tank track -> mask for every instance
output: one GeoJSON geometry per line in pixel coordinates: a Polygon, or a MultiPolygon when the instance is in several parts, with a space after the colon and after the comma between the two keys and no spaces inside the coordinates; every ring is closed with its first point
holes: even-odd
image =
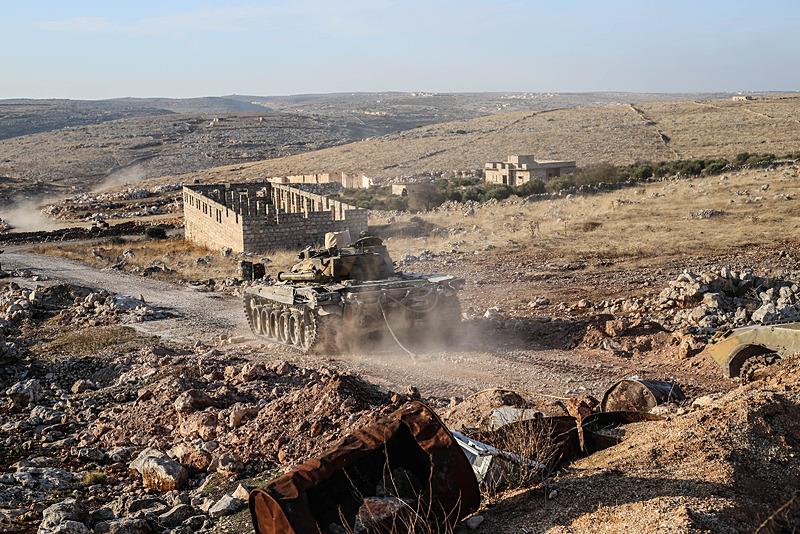
{"type": "Polygon", "coordinates": [[[276,343],[288,346],[306,353],[316,353],[335,350],[336,346],[332,318],[328,316],[323,317],[302,306],[284,304],[253,295],[247,295],[243,298],[244,312],[251,330],[257,337],[276,343]]]}

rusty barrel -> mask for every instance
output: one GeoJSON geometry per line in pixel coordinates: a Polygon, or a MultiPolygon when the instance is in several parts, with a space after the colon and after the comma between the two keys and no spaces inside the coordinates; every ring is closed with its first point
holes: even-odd
{"type": "Polygon", "coordinates": [[[369,532],[401,532],[392,513],[383,516],[373,511],[373,505],[399,503],[397,499],[380,498],[374,491],[385,482],[386,473],[405,473],[401,479],[393,478],[391,484],[398,493],[401,485],[418,486],[418,491],[408,491],[418,502],[410,509],[416,513],[414,520],[423,520],[444,532],[452,532],[457,522],[478,509],[480,502],[478,483],[470,463],[457,442],[435,413],[423,403],[414,401],[345,437],[331,448],[269,483],[266,487],[252,490],[249,497],[249,506],[256,534],[316,534],[327,531],[354,532],[357,521],[381,519],[369,532]]]}
{"type": "Polygon", "coordinates": [[[631,412],[648,412],[657,405],[673,402],[679,402],[685,400],[685,396],[678,385],[669,381],[651,381],[635,379],[624,379],[611,386],[604,394],[601,404],[602,412],[624,411],[631,412]]]}

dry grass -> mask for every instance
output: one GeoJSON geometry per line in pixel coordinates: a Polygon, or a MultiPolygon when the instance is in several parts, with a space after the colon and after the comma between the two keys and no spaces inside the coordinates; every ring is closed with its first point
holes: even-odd
{"type": "MultiPolygon", "coordinates": [[[[100,268],[107,268],[125,260],[122,271],[140,273],[145,269],[152,266],[163,266],[167,268],[166,272],[157,271],[149,276],[161,280],[172,282],[187,280],[227,279],[239,276],[238,259],[235,255],[227,257],[178,237],[161,240],[130,238],[123,240],[113,239],[98,243],[48,243],[35,246],[31,249],[37,253],[76,260],[100,268]],[[126,257],[125,252],[130,252],[134,255],[126,257]]],[[[253,261],[267,262],[267,271],[274,275],[279,271],[286,270],[296,262],[298,250],[275,250],[262,255],[248,258],[253,261]]]]}
{"type": "Polygon", "coordinates": [[[113,239],[98,243],[72,243],[46,244],[35,246],[34,252],[77,260],[101,268],[106,268],[124,261],[123,271],[141,271],[149,267],[162,265],[170,270],[163,272],[155,272],[152,277],[168,281],[213,279],[222,279],[236,276],[238,269],[236,257],[224,257],[218,252],[214,252],[186,241],[181,236],[162,240],[140,239],[113,239]]]}
{"type": "Polygon", "coordinates": [[[779,155],[795,152],[800,146],[800,122],[797,117],[800,105],[800,98],[771,98],[745,102],[735,102],[728,100],[690,102],[662,102],[644,103],[638,106],[646,115],[657,123],[658,127],[671,138],[670,147],[682,158],[715,156],[730,157],[742,152],[769,152],[779,155]]]}
{"type": "Polygon", "coordinates": [[[85,487],[87,487],[98,484],[106,484],[108,481],[108,476],[102,471],[96,470],[94,471],[89,471],[82,477],[81,484],[85,487]]]}
{"type": "Polygon", "coordinates": [[[776,195],[786,195],[800,200],[800,168],[792,166],[768,170],[743,171],[730,174],[727,179],[715,177],[654,183],[631,189],[584,197],[527,203],[513,201],[479,207],[471,218],[459,212],[434,212],[424,215],[425,220],[456,232],[447,237],[389,238],[387,244],[393,256],[398,259],[407,254],[419,254],[422,250],[448,251],[456,247],[465,253],[486,250],[489,245],[502,249],[526,248],[557,258],[572,259],[597,257],[610,258],[625,257],[632,258],[720,251],[749,244],[773,244],[796,238],[800,224],[800,208],[797,200],[787,200],[776,195]],[[689,213],[706,209],[722,210],[726,215],[708,219],[692,219],[689,213]],[[761,189],[763,185],[770,185],[766,192],[761,189]],[[750,195],[736,194],[748,190],[750,195]]]}
{"type": "Polygon", "coordinates": [[[105,349],[119,346],[138,340],[139,336],[135,330],[129,327],[115,325],[111,326],[88,327],[62,333],[58,335],[50,341],[37,346],[36,351],[42,354],[69,354],[73,356],[86,356],[93,355],[105,349]]]}

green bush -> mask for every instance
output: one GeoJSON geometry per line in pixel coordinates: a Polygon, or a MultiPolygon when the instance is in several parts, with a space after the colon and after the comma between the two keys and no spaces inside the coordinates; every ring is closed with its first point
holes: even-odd
{"type": "Polygon", "coordinates": [[[541,180],[536,179],[526,182],[526,183],[516,187],[514,190],[514,194],[521,196],[528,196],[534,194],[542,194],[546,192],[545,184],[541,180]]]}
{"type": "Polygon", "coordinates": [[[508,198],[512,194],[513,190],[512,188],[506,185],[500,185],[498,186],[490,187],[484,192],[483,196],[483,200],[487,200],[491,199],[502,200],[508,198]]]}
{"type": "Polygon", "coordinates": [[[570,176],[561,176],[553,179],[546,184],[546,188],[548,192],[555,193],[565,189],[569,189],[575,187],[576,184],[570,176]]]}

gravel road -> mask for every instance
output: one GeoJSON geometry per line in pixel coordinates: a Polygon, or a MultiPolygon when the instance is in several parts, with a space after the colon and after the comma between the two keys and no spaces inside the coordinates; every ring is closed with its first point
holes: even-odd
{"type": "Polygon", "coordinates": [[[175,318],[138,324],[136,328],[143,332],[172,340],[193,343],[197,338],[211,343],[220,335],[232,334],[234,340],[263,348],[261,356],[265,361],[286,360],[299,365],[325,365],[360,374],[366,379],[390,389],[403,391],[408,385],[415,385],[426,396],[462,396],[489,387],[504,387],[531,393],[557,397],[583,392],[599,395],[613,382],[628,375],[659,376],[673,375],[701,391],[709,388],[708,377],[698,377],[696,371],[677,369],[673,366],[633,361],[617,357],[603,351],[542,349],[536,346],[522,346],[478,332],[468,333],[459,345],[412,356],[395,349],[377,350],[366,353],[329,355],[303,355],[284,347],[260,342],[250,333],[238,298],[200,291],[112,270],[101,270],[62,258],[39,255],[20,250],[8,251],[0,257],[4,269],[26,268],[49,279],[49,283],[62,281],[144,298],[148,304],[163,308],[173,313],[175,318]]]}

